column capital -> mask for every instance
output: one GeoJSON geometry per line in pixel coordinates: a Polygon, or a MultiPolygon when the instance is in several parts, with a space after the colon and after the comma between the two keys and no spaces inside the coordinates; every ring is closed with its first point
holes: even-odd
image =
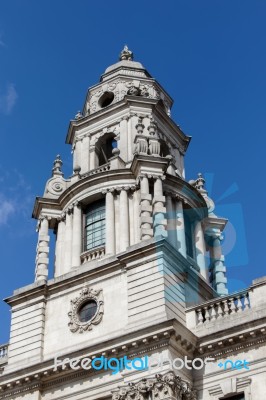
{"type": "Polygon", "coordinates": [[[74,203],[73,201],[73,208],[78,207],[76,208],[81,208],[81,203],[79,201],[75,201],[74,203]]]}
{"type": "Polygon", "coordinates": [[[66,213],[64,212],[62,213],[61,214],[58,218],[57,216],[57,221],[59,222],[64,221],[66,217],[66,213]]]}
{"type": "Polygon", "coordinates": [[[71,206],[67,207],[66,211],[65,209],[66,214],[70,215],[71,214],[73,213],[73,205],[69,205],[71,206]]]}

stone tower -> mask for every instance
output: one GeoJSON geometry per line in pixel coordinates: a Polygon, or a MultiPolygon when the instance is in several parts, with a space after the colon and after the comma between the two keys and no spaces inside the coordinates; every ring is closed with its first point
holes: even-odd
{"type": "MultiPolygon", "coordinates": [[[[38,240],[34,283],[17,291],[5,301],[12,307],[11,337],[8,347],[8,361],[5,365],[3,390],[15,399],[39,400],[68,399],[106,399],[112,396],[116,400],[174,399],[181,400],[194,400],[198,396],[195,390],[193,369],[181,368],[177,376],[169,369],[169,360],[186,356],[192,359],[198,346],[198,337],[194,331],[194,327],[231,313],[236,298],[229,300],[226,284],[226,269],[221,249],[222,231],[228,221],[214,214],[214,205],[204,187],[204,179],[200,173],[195,180],[186,182],[184,160],[190,139],[171,118],[172,99],[140,63],[133,61],[133,53],[125,46],[117,63],[108,67],[97,84],[89,89],[83,109],[69,124],[66,141],[73,149],[73,173],[69,178],[64,177],[60,155],[55,159],[51,178],[47,181],[43,196],[36,199],[32,216],[38,220],[38,240]],[[122,367],[115,375],[109,370],[73,368],[72,359],[119,358],[127,356],[130,360],[146,356],[163,359],[162,365],[148,370],[130,370],[122,367]],[[55,255],[49,252],[50,234],[56,234],[55,255]],[[69,360],[55,367],[55,358],[69,360]],[[209,304],[205,307],[197,308],[200,303],[209,304]]],[[[243,291],[235,310],[249,308],[249,296],[243,291]]]]}

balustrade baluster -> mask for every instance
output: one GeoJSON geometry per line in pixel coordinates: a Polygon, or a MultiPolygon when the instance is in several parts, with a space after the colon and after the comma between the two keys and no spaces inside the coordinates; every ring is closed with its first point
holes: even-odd
{"type": "Polygon", "coordinates": [[[202,309],[198,309],[200,310],[197,310],[197,315],[198,325],[202,325],[203,323],[203,318],[202,309]]]}

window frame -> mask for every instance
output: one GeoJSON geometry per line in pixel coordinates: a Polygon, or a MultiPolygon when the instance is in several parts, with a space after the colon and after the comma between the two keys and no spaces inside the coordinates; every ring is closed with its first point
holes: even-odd
{"type": "Polygon", "coordinates": [[[92,251],[98,248],[102,247],[106,245],[106,211],[105,198],[100,199],[95,201],[89,204],[84,211],[83,240],[83,252],[92,251]],[[88,213],[95,214],[100,213],[99,218],[92,218],[92,221],[88,223],[88,213]],[[95,234],[95,232],[100,232],[100,236],[93,237],[95,234]],[[92,236],[91,240],[88,239],[90,234],[92,236]],[[97,229],[96,225],[100,223],[100,225],[97,229]],[[89,226],[91,229],[89,230],[89,226]],[[103,211],[103,216],[102,214],[103,211]]]}

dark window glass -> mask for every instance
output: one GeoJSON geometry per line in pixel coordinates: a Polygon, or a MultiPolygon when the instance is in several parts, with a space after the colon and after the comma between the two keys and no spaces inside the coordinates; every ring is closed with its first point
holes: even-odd
{"type": "Polygon", "coordinates": [[[220,398],[220,400],[245,400],[245,398],[244,393],[240,394],[234,395],[228,397],[220,398]]]}
{"type": "Polygon", "coordinates": [[[105,203],[103,199],[94,203],[88,208],[85,219],[86,219],[85,224],[85,251],[90,250],[94,248],[99,247],[105,244],[105,203]]]}
{"type": "Polygon", "coordinates": [[[79,311],[79,318],[81,322],[87,322],[93,318],[96,313],[97,309],[97,303],[93,300],[91,300],[82,305],[79,311]]]}

